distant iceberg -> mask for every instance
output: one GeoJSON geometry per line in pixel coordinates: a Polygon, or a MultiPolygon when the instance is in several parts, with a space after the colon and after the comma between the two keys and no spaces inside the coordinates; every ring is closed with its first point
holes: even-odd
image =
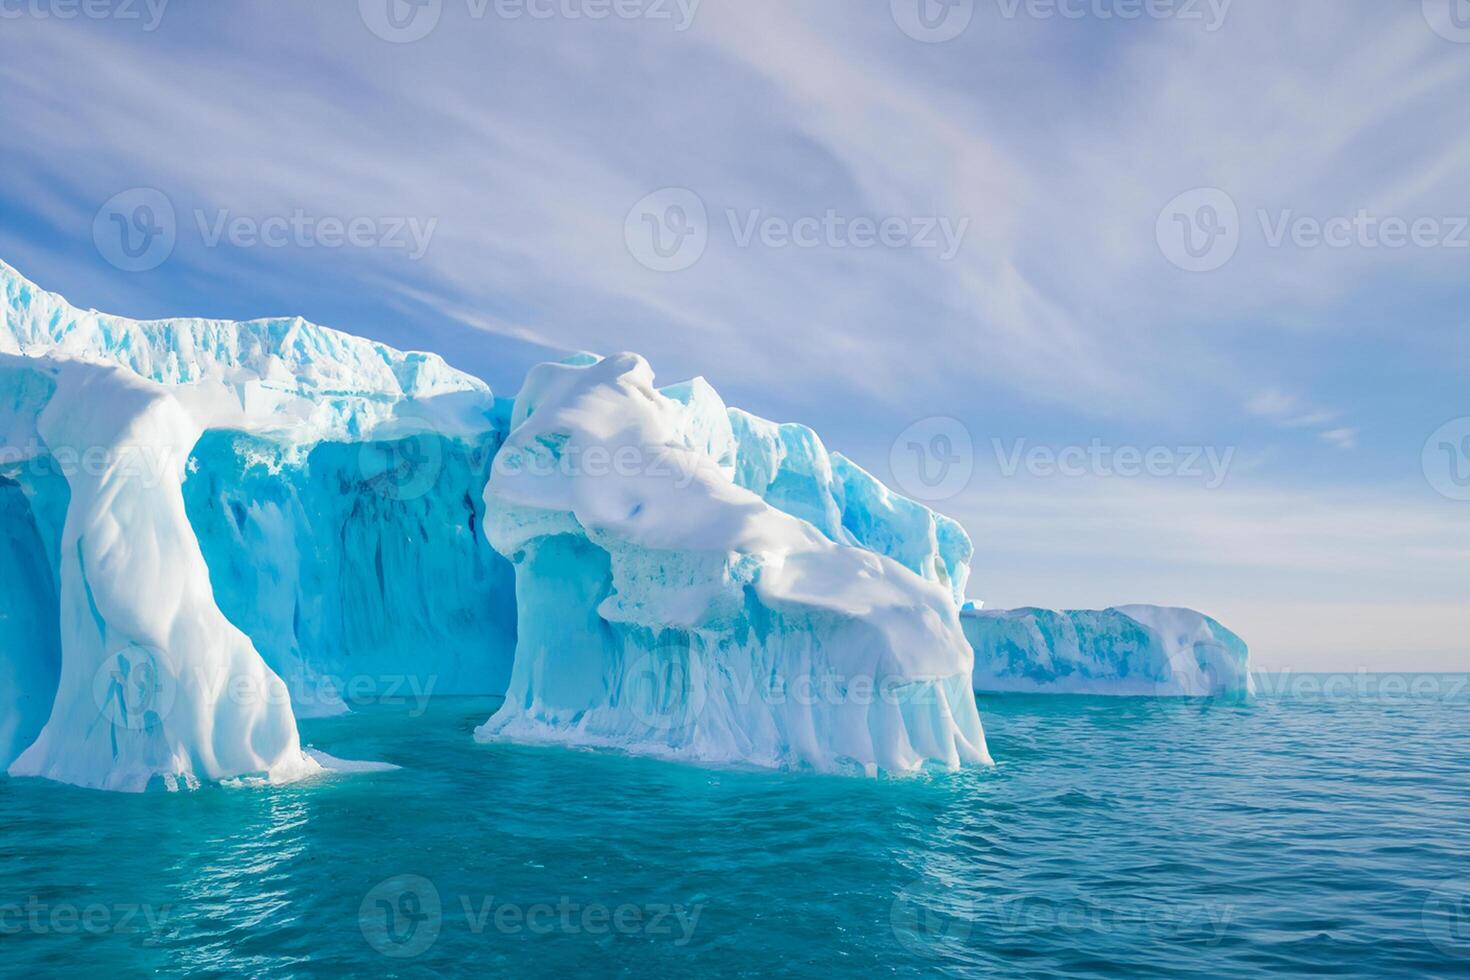
{"type": "Polygon", "coordinates": [[[1132,605],[1096,611],[1058,611],[1029,608],[1001,612],[968,607],[961,614],[962,627],[975,655],[973,683],[976,692],[1006,692],[1156,696],[1244,696],[1253,692],[1247,645],[1240,638],[1212,618],[1191,610],[1144,605],[1132,605]]]}

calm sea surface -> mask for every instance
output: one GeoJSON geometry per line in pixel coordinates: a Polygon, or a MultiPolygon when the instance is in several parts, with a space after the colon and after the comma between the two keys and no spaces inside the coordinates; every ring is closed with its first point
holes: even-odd
{"type": "Polygon", "coordinates": [[[1231,976],[1269,973],[1370,976],[1470,976],[1470,681],[1452,676],[1432,681],[1277,678],[1248,705],[1187,700],[1009,697],[981,699],[996,769],[896,780],[709,770],[601,753],[476,744],[470,733],[499,703],[491,698],[364,706],[348,717],[302,723],[307,742],[341,758],[386,760],[403,768],[272,789],[209,787],[193,793],[123,796],[0,777],[0,974],[120,976],[675,976],[1231,976]]]}

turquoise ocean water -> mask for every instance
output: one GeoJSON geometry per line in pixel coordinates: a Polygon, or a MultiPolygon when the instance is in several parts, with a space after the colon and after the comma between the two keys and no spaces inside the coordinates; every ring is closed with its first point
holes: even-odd
{"type": "Polygon", "coordinates": [[[1299,676],[1247,704],[1136,699],[1005,697],[981,699],[996,769],[898,780],[708,770],[611,754],[474,743],[470,731],[495,709],[495,698],[365,705],[348,717],[302,723],[307,742],[342,758],[387,760],[403,768],[277,788],[207,788],[183,794],[107,795],[29,780],[0,780],[0,975],[185,976],[957,976],[1236,976],[1241,975],[1470,976],[1470,682],[1454,677],[1386,687],[1356,677],[1329,689],[1299,676]]]}

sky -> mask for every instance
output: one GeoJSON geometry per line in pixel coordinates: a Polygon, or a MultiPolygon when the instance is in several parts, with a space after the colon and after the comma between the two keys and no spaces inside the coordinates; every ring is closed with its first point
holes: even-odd
{"type": "Polygon", "coordinates": [[[577,350],[642,352],[665,383],[703,374],[733,406],[815,427],[828,446],[964,524],[977,546],[970,594],[990,607],[1090,608],[1141,602],[1198,607],[1243,635],[1259,668],[1301,671],[1470,670],[1470,98],[1470,4],[1463,0],[431,0],[235,0],[0,0],[0,258],[77,305],[135,317],[294,315],[410,349],[433,350],[510,396],[529,365],[577,350]]]}

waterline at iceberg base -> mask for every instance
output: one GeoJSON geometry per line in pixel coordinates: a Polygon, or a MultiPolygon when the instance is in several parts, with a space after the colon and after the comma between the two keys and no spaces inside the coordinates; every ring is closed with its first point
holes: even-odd
{"type": "MultiPolygon", "coordinates": [[[[297,720],[338,714],[407,678],[414,696],[503,694],[505,701],[476,737],[606,747],[700,763],[874,773],[990,763],[973,687],[997,662],[969,616],[961,617],[973,545],[959,524],[895,493],[801,425],[772,423],[726,405],[702,379],[656,389],[651,367],[638,355],[580,356],[534,368],[513,403],[430,354],[405,353],[296,319],[135,321],[77,309],[0,263],[0,580],[10,586],[0,603],[10,629],[0,655],[0,762],[10,773],[120,791],[228,780],[282,782],[353,767],[302,749],[297,720]]],[[[1219,663],[1176,657],[1183,639],[1172,637],[1118,662],[1117,676],[1150,677],[1158,694],[1219,694],[1219,663]]],[[[1044,642],[1006,649],[1053,666],[1057,652],[1044,642]]],[[[1116,644],[1086,654],[1095,660],[1125,649],[1116,644]]]]}

